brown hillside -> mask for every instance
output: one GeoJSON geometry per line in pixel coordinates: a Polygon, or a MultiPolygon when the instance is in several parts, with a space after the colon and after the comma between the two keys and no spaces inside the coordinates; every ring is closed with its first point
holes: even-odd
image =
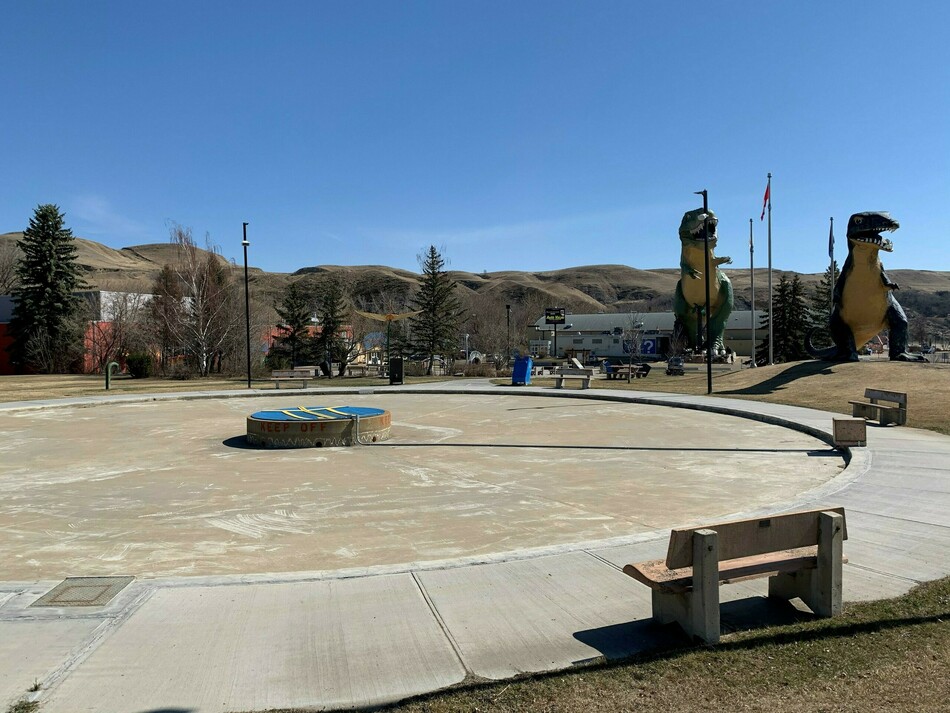
{"type": "MultiPolygon", "coordinates": [[[[566,306],[573,311],[655,311],[671,309],[673,292],[680,273],[676,268],[644,270],[629,266],[613,264],[582,266],[539,272],[505,271],[476,273],[455,270],[449,273],[466,293],[487,296],[516,304],[527,302],[566,306]]],[[[139,245],[116,250],[90,240],[77,238],[78,258],[90,286],[113,290],[147,291],[163,265],[175,263],[176,247],[170,243],[139,245]]],[[[302,268],[291,274],[265,272],[257,268],[250,268],[252,286],[257,293],[278,291],[291,280],[334,273],[342,274],[347,285],[357,293],[365,295],[406,294],[418,284],[419,275],[410,271],[378,265],[349,266],[323,265],[302,268]]],[[[906,308],[925,315],[944,318],[950,311],[950,273],[922,270],[892,270],[888,275],[902,286],[899,297],[906,308]]],[[[748,308],[750,297],[750,278],[748,269],[733,265],[724,268],[734,287],[737,309],[748,308]]],[[[757,308],[764,307],[768,270],[757,267],[755,274],[757,308]]],[[[821,278],[821,274],[800,274],[809,291],[821,278]]],[[[23,236],[21,232],[0,234],[0,242],[14,242],[23,236]]],[[[773,270],[773,286],[784,274],[792,277],[796,273],[773,270]]]]}

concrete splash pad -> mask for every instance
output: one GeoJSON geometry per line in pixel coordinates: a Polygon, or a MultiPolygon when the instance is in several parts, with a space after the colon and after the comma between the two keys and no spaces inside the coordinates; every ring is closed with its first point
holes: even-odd
{"type": "Polygon", "coordinates": [[[389,439],[391,432],[391,414],[381,408],[344,406],[338,407],[297,407],[258,411],[247,418],[247,444],[267,448],[340,447],[381,442],[389,439]]]}
{"type": "Polygon", "coordinates": [[[347,404],[383,408],[395,415],[391,440],[363,447],[273,450],[247,448],[242,431],[247,415],[262,406],[288,409],[299,405],[300,396],[133,403],[0,414],[5,455],[0,464],[0,580],[27,580],[82,575],[130,574],[140,576],[208,575],[314,571],[458,558],[626,536],[784,502],[831,480],[843,466],[842,458],[824,442],[795,431],[742,418],[665,407],[585,399],[479,394],[377,394],[345,396],[347,404]]]}

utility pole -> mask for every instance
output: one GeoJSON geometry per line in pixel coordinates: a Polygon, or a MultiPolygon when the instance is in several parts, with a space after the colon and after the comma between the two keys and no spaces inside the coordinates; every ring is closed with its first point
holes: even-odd
{"type": "Polygon", "coordinates": [[[708,196],[707,189],[695,193],[703,196],[703,209],[704,213],[703,222],[705,262],[704,278],[705,284],[705,330],[707,377],[707,394],[712,394],[712,369],[711,365],[712,355],[712,348],[710,326],[710,304],[711,300],[710,289],[710,273],[711,267],[710,260],[708,218],[708,196]]]}
{"type": "Polygon", "coordinates": [[[243,237],[242,241],[244,260],[245,311],[246,321],[246,343],[247,365],[247,387],[252,389],[251,376],[251,354],[250,331],[249,308],[249,293],[248,270],[248,252],[249,242],[247,239],[247,222],[243,222],[243,237]]]}

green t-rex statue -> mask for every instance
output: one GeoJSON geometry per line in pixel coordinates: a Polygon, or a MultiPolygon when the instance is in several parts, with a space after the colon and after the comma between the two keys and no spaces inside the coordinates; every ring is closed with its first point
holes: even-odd
{"type": "Polygon", "coordinates": [[[834,287],[829,329],[835,345],[820,350],[812,344],[810,331],[806,338],[805,348],[814,358],[832,361],[859,361],[858,349],[871,340],[885,328],[889,329],[889,356],[891,360],[925,361],[922,355],[908,353],[908,320],[892,292],[900,287],[891,281],[885,272],[879,256],[880,251],[891,252],[893,247],[892,241],[881,237],[881,233],[898,230],[900,224],[886,212],[864,212],[851,215],[847,229],[848,254],[834,287]]]}
{"type": "Polygon", "coordinates": [[[730,257],[716,257],[713,252],[717,242],[717,218],[711,210],[697,209],[685,212],[679,228],[679,235],[681,243],[681,277],[677,283],[674,298],[674,312],[676,320],[674,334],[695,349],[706,347],[704,335],[698,333],[700,325],[700,314],[705,311],[706,293],[706,253],[703,229],[705,218],[708,226],[709,264],[715,272],[714,282],[710,286],[710,302],[709,333],[714,353],[724,354],[723,335],[726,323],[733,308],[733,290],[730,280],[717,266],[733,262],[730,257]]]}

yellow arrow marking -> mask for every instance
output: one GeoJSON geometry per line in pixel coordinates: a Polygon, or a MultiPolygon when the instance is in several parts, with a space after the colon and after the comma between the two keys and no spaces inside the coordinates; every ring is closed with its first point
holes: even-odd
{"type": "Polygon", "coordinates": [[[305,413],[317,416],[318,418],[325,419],[333,419],[333,417],[318,411],[314,411],[309,409],[305,407],[298,407],[299,410],[305,413]]]}
{"type": "Polygon", "coordinates": [[[281,410],[281,413],[285,413],[284,414],[297,419],[304,420],[308,420],[296,414],[291,411],[287,410],[281,410]]]}

